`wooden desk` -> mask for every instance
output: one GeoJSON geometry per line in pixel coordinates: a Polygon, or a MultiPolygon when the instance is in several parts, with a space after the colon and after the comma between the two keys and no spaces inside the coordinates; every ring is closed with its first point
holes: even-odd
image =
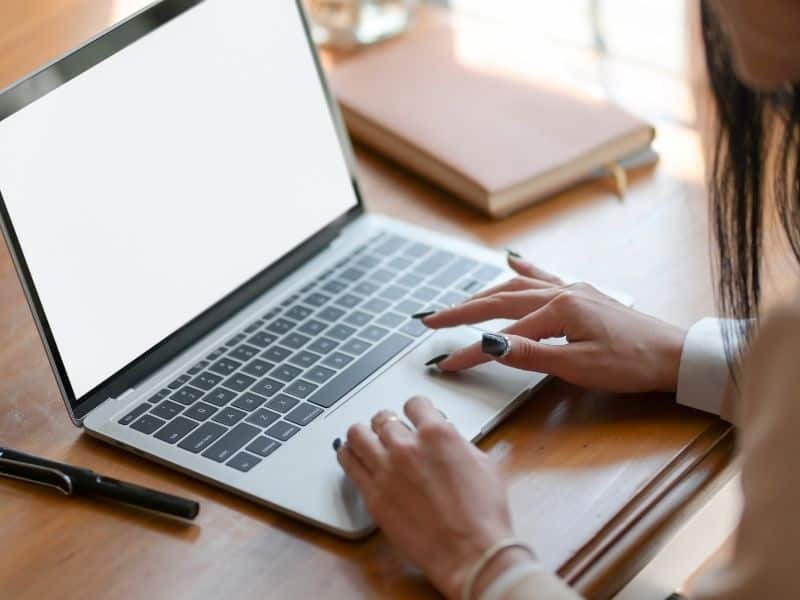
{"type": "MultiPolygon", "coordinates": [[[[184,526],[122,508],[85,500],[72,500],[26,485],[0,480],[0,596],[11,598],[280,598],[432,597],[436,594],[396,556],[380,534],[358,543],[346,542],[82,435],[68,420],[7,252],[0,250],[0,432],[1,444],[87,466],[103,473],[199,499],[203,507],[196,525],[184,526]]],[[[728,427],[717,419],[677,406],[668,395],[619,396],[589,391],[554,380],[480,445],[502,459],[510,475],[510,491],[519,535],[535,543],[547,564],[592,598],[608,597],[624,583],[658,546],[659,539],[715,483],[729,461],[732,444],[728,427]]],[[[544,265],[634,293],[639,308],[685,326],[714,310],[707,263],[706,208],[700,185],[700,154],[696,133],[672,119],[659,120],[659,146],[665,158],[654,172],[635,178],[628,199],[621,204],[602,182],[584,186],[495,224],[367,151],[358,150],[362,184],[370,209],[500,247],[510,246],[544,265]]],[[[0,8],[0,88],[147,1],[67,0],[5,0],[0,8]]],[[[598,76],[627,103],[645,113],[653,105],[628,92],[645,77],[675,101],[685,101],[684,84],[627,66],[605,63],[598,76]]]]}

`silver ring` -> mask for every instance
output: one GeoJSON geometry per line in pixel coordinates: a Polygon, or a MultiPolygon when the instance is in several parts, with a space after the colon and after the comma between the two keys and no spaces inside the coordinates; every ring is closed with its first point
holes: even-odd
{"type": "Polygon", "coordinates": [[[507,335],[501,334],[500,333],[500,337],[502,337],[505,342],[505,348],[503,352],[499,357],[499,358],[503,358],[510,354],[511,350],[511,344],[509,339],[507,335]]]}

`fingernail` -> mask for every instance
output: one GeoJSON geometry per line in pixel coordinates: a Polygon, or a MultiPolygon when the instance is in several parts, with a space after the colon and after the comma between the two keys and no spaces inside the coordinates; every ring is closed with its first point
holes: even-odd
{"type": "Polygon", "coordinates": [[[522,255],[513,250],[507,248],[506,250],[509,256],[510,256],[517,259],[521,259],[522,255]]]}
{"type": "Polygon", "coordinates": [[[510,347],[507,339],[504,335],[492,333],[484,333],[482,337],[482,352],[498,358],[507,355],[510,349],[510,347]]]}
{"type": "Polygon", "coordinates": [[[333,442],[332,446],[333,446],[334,451],[338,452],[338,451],[342,445],[342,441],[340,438],[336,438],[333,442]]]}
{"type": "Polygon", "coordinates": [[[414,319],[421,320],[436,313],[436,311],[431,310],[429,311],[419,312],[412,315],[411,318],[414,319]]]}
{"type": "Polygon", "coordinates": [[[425,366],[433,366],[437,365],[441,362],[448,358],[451,355],[447,354],[443,354],[435,357],[425,363],[425,366]]]}

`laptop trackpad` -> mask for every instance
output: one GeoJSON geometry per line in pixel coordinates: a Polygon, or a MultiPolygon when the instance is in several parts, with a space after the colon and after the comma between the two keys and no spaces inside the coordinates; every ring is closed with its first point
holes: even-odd
{"type": "Polygon", "coordinates": [[[438,331],[361,391],[356,397],[357,401],[350,404],[344,412],[359,411],[362,419],[365,402],[373,412],[386,407],[401,414],[402,407],[406,400],[415,395],[427,396],[466,437],[471,438],[480,433],[482,427],[491,420],[522,392],[541,382],[546,376],[536,373],[514,369],[492,362],[458,373],[443,373],[434,367],[426,367],[425,363],[435,356],[448,353],[480,341],[480,332],[467,327],[438,331]]]}

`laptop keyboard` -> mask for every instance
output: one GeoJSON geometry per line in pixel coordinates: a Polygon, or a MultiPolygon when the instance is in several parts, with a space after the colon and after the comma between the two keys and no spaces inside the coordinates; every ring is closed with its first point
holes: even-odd
{"type": "Polygon", "coordinates": [[[395,235],[380,234],[317,279],[256,320],[119,420],[123,425],[189,452],[246,473],[318,418],[383,365],[429,332],[421,322],[409,318],[413,313],[461,303],[501,273],[502,269],[395,235]]]}

